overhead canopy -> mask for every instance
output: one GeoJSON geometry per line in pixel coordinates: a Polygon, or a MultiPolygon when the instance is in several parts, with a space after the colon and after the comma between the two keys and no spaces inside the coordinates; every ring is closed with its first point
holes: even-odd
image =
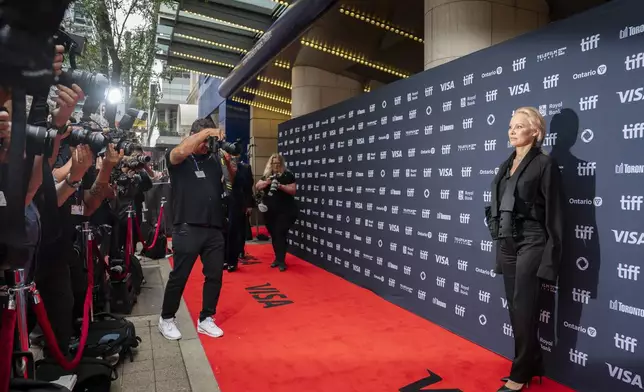
{"type": "MultiPolygon", "coordinates": [[[[292,11],[302,10],[331,0],[180,0],[171,12],[161,12],[157,34],[157,57],[176,70],[196,72],[207,77],[226,79],[220,92],[228,98],[288,114],[291,109],[291,70],[293,66],[313,66],[360,81],[368,92],[370,86],[390,83],[422,71],[424,62],[424,2],[420,0],[340,0],[327,12],[307,29],[293,29],[291,40],[271,41],[276,36],[271,32],[278,27],[280,18],[288,19],[292,11]],[[273,44],[269,54],[261,57],[256,54],[273,44]],[[245,56],[245,64],[240,64],[245,56]]],[[[558,19],[608,0],[547,0],[551,10],[551,20],[558,19]]]]}

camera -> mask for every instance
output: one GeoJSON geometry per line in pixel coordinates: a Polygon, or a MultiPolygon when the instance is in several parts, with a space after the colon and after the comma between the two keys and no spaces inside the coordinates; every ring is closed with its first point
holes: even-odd
{"type": "Polygon", "coordinates": [[[231,143],[224,141],[219,140],[219,138],[215,136],[211,136],[206,140],[208,152],[212,154],[212,153],[216,153],[219,149],[221,149],[228,153],[232,155],[240,155],[242,151],[241,144],[237,142],[231,143]]]}
{"type": "Polygon", "coordinates": [[[50,130],[44,127],[35,126],[27,124],[25,128],[26,136],[26,151],[28,155],[43,155],[46,157],[50,157],[53,152],[55,138],[57,134],[57,130],[50,130]]]}
{"type": "Polygon", "coordinates": [[[86,124],[74,124],[71,126],[76,126],[71,132],[67,139],[67,144],[74,147],[78,146],[80,144],[88,145],[95,154],[98,154],[104,150],[110,142],[110,139],[104,135],[101,131],[97,131],[91,128],[86,124]]]}
{"type": "Polygon", "coordinates": [[[147,163],[148,163],[152,160],[150,156],[142,155],[137,155],[133,156],[128,156],[123,158],[122,161],[123,165],[133,170],[140,169],[147,163]]]}

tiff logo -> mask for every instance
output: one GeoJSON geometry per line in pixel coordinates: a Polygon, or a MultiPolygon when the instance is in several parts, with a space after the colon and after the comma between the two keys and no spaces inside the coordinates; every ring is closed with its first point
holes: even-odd
{"type": "Polygon", "coordinates": [[[600,40],[600,34],[597,34],[592,36],[584,38],[581,40],[580,44],[582,52],[584,52],[592,50],[597,48],[600,40]]]}
{"type": "Polygon", "coordinates": [[[424,168],[423,170],[423,174],[424,178],[430,178],[432,173],[432,169],[430,168],[424,168]]]}
{"type": "Polygon", "coordinates": [[[486,291],[479,290],[479,295],[478,297],[480,301],[485,303],[489,303],[491,296],[492,295],[488,292],[484,292],[486,291]]]}
{"type": "Polygon", "coordinates": [[[446,283],[446,279],[442,277],[438,277],[437,275],[436,282],[437,286],[443,288],[444,288],[446,283]]]}
{"type": "Polygon", "coordinates": [[[644,52],[639,52],[641,53],[630,55],[632,56],[627,56],[625,62],[626,70],[629,71],[637,69],[644,67],[644,52]]]}
{"type": "Polygon", "coordinates": [[[488,203],[491,202],[491,191],[484,191],[483,194],[483,201],[488,203]]]}
{"type": "Polygon", "coordinates": [[[440,192],[440,198],[443,200],[449,200],[450,190],[446,190],[442,189],[440,192]]]}
{"type": "Polygon", "coordinates": [[[463,129],[472,129],[473,127],[473,118],[465,118],[467,119],[463,119],[462,124],[463,129]]]}
{"type": "Polygon", "coordinates": [[[587,304],[589,303],[590,295],[590,291],[586,290],[578,289],[574,289],[573,287],[572,294],[573,301],[578,302],[583,304],[587,304]]]}
{"type": "Polygon", "coordinates": [[[631,265],[619,263],[617,267],[618,275],[619,278],[636,281],[638,280],[638,276],[640,272],[640,267],[638,266],[631,265]]]}
{"type": "Polygon", "coordinates": [[[632,196],[630,195],[626,196],[622,195],[620,201],[620,206],[622,210],[633,211],[640,211],[643,203],[644,203],[644,196],[632,196]]]}
{"type": "Polygon", "coordinates": [[[465,271],[467,271],[468,262],[464,260],[460,260],[460,258],[457,263],[458,270],[465,271]]]}
{"type": "Polygon", "coordinates": [[[433,86],[428,86],[430,87],[425,87],[424,93],[425,91],[425,96],[428,97],[433,95],[433,86]]]}
{"type": "Polygon", "coordinates": [[[594,227],[592,226],[588,226],[576,225],[575,228],[575,237],[578,239],[587,240],[591,240],[594,232],[594,227]]]}
{"type": "Polygon", "coordinates": [[[439,232],[438,237],[439,242],[446,243],[447,241],[447,233],[439,232]]]}
{"type": "Polygon", "coordinates": [[[556,143],[557,137],[557,133],[548,133],[545,137],[543,141],[543,146],[554,146],[556,143]]]}
{"type": "Polygon", "coordinates": [[[637,339],[617,333],[616,333],[614,337],[615,347],[628,352],[634,353],[637,346],[637,339]]]}
{"type": "Polygon", "coordinates": [[[596,162],[579,162],[577,168],[577,172],[578,176],[594,176],[595,174],[596,166],[596,162]]]}
{"type": "Polygon", "coordinates": [[[581,111],[585,111],[592,110],[596,109],[598,100],[598,95],[594,95],[592,96],[584,97],[580,98],[579,104],[580,108],[581,111]]]}
{"type": "Polygon", "coordinates": [[[444,155],[449,155],[451,151],[451,145],[442,145],[441,149],[441,153],[444,155]]]}
{"type": "Polygon", "coordinates": [[[484,251],[488,252],[492,252],[493,244],[493,242],[491,241],[482,240],[481,243],[481,250],[484,251]]]}
{"type": "Polygon", "coordinates": [[[487,151],[495,151],[496,145],[496,139],[492,140],[485,140],[484,145],[484,150],[487,151]]]}
{"type": "Polygon", "coordinates": [[[507,323],[504,323],[503,326],[503,331],[504,335],[512,337],[514,336],[513,333],[513,329],[511,325],[507,323]]]}
{"type": "Polygon", "coordinates": [[[443,112],[451,111],[452,107],[452,101],[445,101],[447,102],[443,102],[442,106],[443,112]]]}
{"type": "Polygon", "coordinates": [[[460,213],[460,223],[463,224],[469,224],[470,219],[471,215],[472,214],[466,213],[460,213]]]}
{"type": "Polygon", "coordinates": [[[486,92],[486,102],[492,102],[497,100],[498,93],[498,89],[494,89],[496,90],[491,90],[486,92]]]}
{"type": "Polygon", "coordinates": [[[461,172],[461,176],[464,177],[471,177],[472,169],[472,167],[462,167],[461,172]]]}
{"type": "Polygon", "coordinates": [[[455,305],[455,314],[461,317],[464,317],[465,313],[465,306],[455,305]]]}
{"type": "Polygon", "coordinates": [[[526,63],[526,57],[522,57],[522,58],[514,60],[513,63],[513,71],[516,72],[525,69],[526,63]]]}
{"type": "Polygon", "coordinates": [[[581,366],[585,367],[588,359],[588,355],[587,354],[577,350],[571,348],[569,352],[569,358],[571,362],[581,366]]]}
{"type": "Polygon", "coordinates": [[[559,74],[558,74],[553,75],[544,77],[543,83],[544,89],[550,89],[558,87],[559,74]]]}
{"type": "Polygon", "coordinates": [[[473,83],[474,75],[475,74],[468,74],[463,77],[463,82],[464,86],[470,85],[473,83]]]}
{"type": "Polygon", "coordinates": [[[628,124],[624,125],[624,127],[622,131],[623,133],[624,139],[631,139],[640,138],[638,139],[644,138],[644,122],[640,123],[632,124],[628,124]]]}
{"type": "Polygon", "coordinates": [[[551,314],[550,312],[545,310],[541,310],[540,313],[540,322],[545,323],[543,324],[548,324],[551,316],[551,314]]]}

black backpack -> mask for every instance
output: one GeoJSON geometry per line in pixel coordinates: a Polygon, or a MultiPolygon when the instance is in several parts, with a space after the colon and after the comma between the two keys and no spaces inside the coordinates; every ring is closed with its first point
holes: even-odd
{"type": "MultiPolygon", "coordinates": [[[[118,375],[115,368],[106,360],[95,358],[83,357],[77,367],[71,371],[64,370],[53,358],[44,359],[36,362],[36,378],[41,381],[51,382],[57,380],[62,376],[76,374],[77,380],[72,392],[110,392],[111,382],[118,379],[118,375]]],[[[56,391],[53,389],[41,388],[43,389],[34,389],[37,391],[56,391]]],[[[64,387],[61,391],[68,390],[64,387]]]]}
{"type": "MultiPolygon", "coordinates": [[[[167,237],[163,228],[161,228],[158,236],[157,240],[152,248],[143,251],[142,254],[152,259],[156,260],[165,258],[167,254],[167,237]]],[[[151,226],[146,239],[146,244],[152,244],[156,230],[156,228],[151,226]]]]}
{"type": "Polygon", "coordinates": [[[17,378],[10,379],[9,392],[70,392],[69,389],[60,385],[48,382],[29,379],[17,378]]]}
{"type": "MultiPolygon", "coordinates": [[[[108,313],[98,313],[94,315],[94,321],[90,323],[89,328],[87,341],[83,353],[83,357],[94,357],[107,358],[119,353],[119,359],[129,357],[133,362],[133,354],[132,349],[137,347],[142,340],[137,336],[134,324],[124,318],[108,313]]],[[[79,339],[75,339],[70,348],[71,353],[75,354],[78,349],[79,339]]],[[[79,336],[81,327],[80,322],[77,326],[78,337],[79,336]]]]}

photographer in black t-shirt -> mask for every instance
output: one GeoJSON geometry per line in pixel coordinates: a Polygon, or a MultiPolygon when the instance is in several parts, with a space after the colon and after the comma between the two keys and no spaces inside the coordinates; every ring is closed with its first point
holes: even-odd
{"type": "Polygon", "coordinates": [[[230,163],[230,156],[222,150],[209,151],[208,139],[212,137],[222,141],[225,135],[210,118],[196,120],[193,124],[190,136],[166,154],[166,162],[170,176],[173,219],[172,244],[174,253],[173,266],[166,287],[158,329],[167,340],[178,340],[182,336],[175,323],[174,318],[180,304],[182,294],[197,257],[201,257],[205,279],[203,290],[202,308],[197,327],[198,332],[214,337],[223,336],[223,331],[215,324],[214,319],[222,285],[222,278],[225,255],[225,241],[224,232],[226,215],[223,197],[228,194],[235,176],[235,169],[230,163]]]}
{"type": "Polygon", "coordinates": [[[271,264],[271,268],[278,267],[281,272],[286,271],[287,267],[285,261],[288,231],[296,220],[298,211],[295,199],[296,190],[295,175],[286,168],[286,162],[280,154],[273,154],[268,161],[262,177],[256,184],[256,188],[260,193],[262,202],[259,206],[260,211],[264,212],[266,226],[270,234],[275,255],[275,261],[271,264]]]}

